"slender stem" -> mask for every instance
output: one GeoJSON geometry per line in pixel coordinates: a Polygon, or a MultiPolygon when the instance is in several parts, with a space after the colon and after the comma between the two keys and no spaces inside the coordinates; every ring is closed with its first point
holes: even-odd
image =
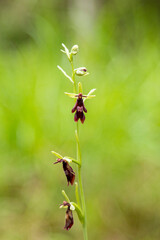
{"type": "Polygon", "coordinates": [[[84,239],[87,240],[88,240],[87,231],[87,224],[86,211],[85,200],[83,187],[82,180],[82,175],[81,171],[82,163],[81,153],[79,141],[78,123],[77,125],[77,135],[78,139],[77,144],[77,158],[79,161],[80,165],[78,167],[78,172],[79,186],[81,199],[82,209],[84,217],[83,228],[84,239]]]}
{"type": "MultiPolygon", "coordinates": [[[[79,126],[77,121],[76,128],[76,134],[77,150],[77,160],[79,161],[78,170],[79,189],[80,189],[81,206],[84,218],[82,226],[83,226],[83,230],[84,240],[88,240],[87,228],[87,224],[86,211],[85,200],[83,188],[82,179],[81,169],[82,165],[82,161],[80,145],[79,138],[79,126]]],[[[71,61],[72,71],[72,79],[74,83],[74,93],[77,93],[76,88],[75,74],[74,70],[73,61],[71,61]]]]}
{"type": "Polygon", "coordinates": [[[78,184],[79,183],[75,182],[75,192],[77,204],[80,206],[80,201],[78,188],[78,184]]]}
{"type": "Polygon", "coordinates": [[[73,61],[71,61],[72,71],[72,81],[74,82],[73,86],[74,84],[74,93],[78,92],[77,91],[76,88],[75,75],[73,63],[73,61]]]}

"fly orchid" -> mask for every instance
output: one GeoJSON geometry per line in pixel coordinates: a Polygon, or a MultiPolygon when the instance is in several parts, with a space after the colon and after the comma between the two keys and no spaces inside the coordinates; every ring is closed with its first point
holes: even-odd
{"type": "Polygon", "coordinates": [[[75,173],[72,168],[69,164],[69,163],[74,162],[74,163],[79,164],[76,159],[74,159],[70,157],[64,157],[58,153],[54,151],[51,151],[51,153],[55,155],[57,157],[58,157],[56,162],[54,162],[54,164],[61,163],[62,163],[63,169],[67,179],[67,180],[69,186],[69,182],[72,186],[73,185],[75,178],[75,173]]]}
{"type": "MultiPolygon", "coordinates": [[[[70,93],[65,92],[65,94],[72,98],[77,98],[76,102],[73,108],[72,107],[72,112],[73,114],[76,110],[76,112],[74,116],[74,121],[77,122],[78,122],[79,118],[80,119],[82,124],[84,123],[85,119],[84,111],[86,114],[87,112],[87,110],[84,105],[84,101],[83,98],[88,99],[95,97],[95,95],[89,95],[91,94],[85,95],[84,95],[81,93],[78,94],[70,93]]],[[[92,91],[93,93],[93,90],[96,90],[94,89],[90,91],[90,92],[92,91]]]]}
{"type": "Polygon", "coordinates": [[[63,49],[60,50],[67,56],[70,63],[72,70],[72,74],[73,75],[69,76],[66,71],[62,69],[59,65],[57,67],[70,82],[72,85],[74,93],[69,93],[65,92],[65,94],[72,98],[76,99],[75,104],[71,111],[74,115],[74,121],[77,122],[76,127],[75,133],[77,149],[77,160],[73,158],[69,157],[64,157],[58,153],[54,151],[51,152],[58,158],[54,164],[61,163],[69,185],[69,182],[72,186],[76,178],[75,173],[70,165],[71,162],[77,164],[78,170],[77,168],[78,175],[77,173],[79,185],[76,181],[75,184],[75,190],[76,202],[70,202],[68,197],[64,190],[61,191],[66,200],[60,206],[60,208],[67,208],[65,218],[65,225],[64,229],[69,230],[74,224],[72,211],[75,210],[82,225],[83,229],[84,236],[84,240],[88,240],[87,229],[86,211],[84,194],[81,173],[82,160],[81,153],[79,137],[79,131],[78,120],[80,119],[81,123],[83,124],[85,120],[85,113],[87,113],[87,110],[84,104],[85,100],[95,97],[96,96],[91,94],[97,89],[93,89],[86,95],[84,95],[82,89],[82,83],[76,81],[76,77],[83,77],[89,74],[85,67],[74,68],[73,60],[79,51],[78,45],[74,45],[70,51],[63,43],[62,45],[63,49]],[[77,82],[78,84],[78,92],[77,89],[77,82]]]}
{"type": "Polygon", "coordinates": [[[64,229],[68,230],[72,227],[73,223],[74,223],[73,218],[72,210],[76,209],[68,202],[67,201],[63,201],[63,204],[60,205],[60,208],[64,208],[68,207],[67,208],[65,216],[65,224],[64,229]]]}

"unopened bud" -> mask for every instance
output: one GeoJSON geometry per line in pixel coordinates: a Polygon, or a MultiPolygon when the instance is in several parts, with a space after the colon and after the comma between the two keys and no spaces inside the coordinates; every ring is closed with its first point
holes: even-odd
{"type": "Polygon", "coordinates": [[[78,53],[79,49],[78,45],[74,45],[71,50],[71,54],[76,55],[78,53]]]}
{"type": "Polygon", "coordinates": [[[85,67],[82,67],[75,69],[75,74],[78,76],[83,76],[88,75],[87,70],[85,67]]]}

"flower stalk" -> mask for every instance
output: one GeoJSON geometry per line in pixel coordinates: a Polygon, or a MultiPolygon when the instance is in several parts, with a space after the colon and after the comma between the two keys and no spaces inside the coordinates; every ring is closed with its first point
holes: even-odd
{"type": "MultiPolygon", "coordinates": [[[[79,126],[77,121],[75,134],[76,138],[77,150],[77,159],[79,163],[78,168],[78,177],[80,193],[82,209],[84,217],[82,224],[83,230],[83,232],[84,240],[88,240],[87,227],[87,220],[86,209],[84,193],[82,181],[82,175],[81,171],[82,163],[81,151],[79,139],[79,126]]],[[[72,78],[74,75],[74,78],[71,79],[74,81],[74,92],[76,95],[76,86],[73,64],[72,62],[72,78]]]]}
{"type": "Polygon", "coordinates": [[[67,179],[68,185],[70,184],[73,185],[75,178],[75,173],[70,165],[70,163],[76,164],[78,169],[78,182],[79,183],[75,182],[75,190],[76,202],[71,202],[67,194],[62,189],[62,193],[66,201],[63,201],[63,204],[60,205],[60,208],[67,208],[65,219],[66,219],[65,225],[64,229],[69,230],[74,224],[72,211],[75,210],[81,223],[83,228],[83,232],[84,240],[88,240],[87,227],[87,221],[86,210],[85,199],[82,180],[82,157],[80,145],[79,134],[79,122],[84,123],[85,119],[84,111],[87,114],[87,110],[84,105],[84,100],[92,98],[96,96],[91,94],[97,89],[93,89],[86,95],[82,94],[82,84],[80,81],[78,84],[78,94],[77,91],[77,84],[75,76],[85,76],[89,74],[85,67],[81,67],[74,69],[73,58],[78,53],[79,49],[78,45],[74,45],[70,52],[68,49],[63,43],[62,45],[64,49],[61,50],[67,57],[71,65],[72,71],[72,78],[59,66],[57,66],[58,68],[64,75],[73,85],[73,93],[64,93],[68,96],[75,99],[75,105],[72,110],[73,114],[75,111],[74,120],[76,123],[75,137],[76,139],[76,149],[77,155],[76,159],[69,157],[64,157],[60,154],[54,151],[51,152],[57,157],[57,161],[53,164],[62,163],[63,169],[67,179]]]}

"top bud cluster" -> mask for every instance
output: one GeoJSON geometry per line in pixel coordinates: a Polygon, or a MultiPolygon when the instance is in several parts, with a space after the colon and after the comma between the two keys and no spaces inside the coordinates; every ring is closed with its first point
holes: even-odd
{"type": "MultiPolygon", "coordinates": [[[[73,55],[76,55],[78,53],[79,49],[78,45],[74,45],[71,49],[70,53],[68,49],[62,42],[62,46],[64,47],[64,50],[61,49],[62,52],[66,54],[70,62],[74,61],[73,60],[73,55]]],[[[84,67],[79,67],[81,68],[74,69],[76,75],[79,76],[84,76],[89,74],[88,72],[87,74],[87,69],[84,67]]]]}

